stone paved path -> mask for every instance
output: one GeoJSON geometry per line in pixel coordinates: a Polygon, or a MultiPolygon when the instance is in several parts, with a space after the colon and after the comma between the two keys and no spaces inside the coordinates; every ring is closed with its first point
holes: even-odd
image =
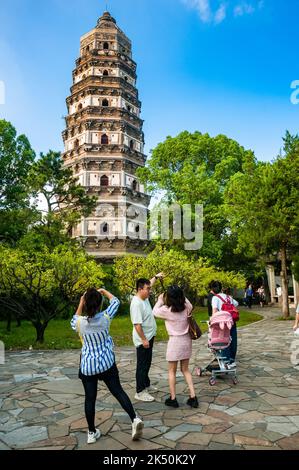
{"type": "MultiPolygon", "coordinates": [[[[208,377],[193,377],[200,402],[199,410],[190,409],[186,404],[187,390],[182,376],[178,376],[177,397],[181,407],[176,410],[166,408],[163,401],[168,394],[167,365],[165,359],[166,343],[156,344],[151,372],[152,383],[160,389],[156,394],[157,401],[149,404],[134,401],[135,354],[133,348],[117,348],[116,353],[122,383],[145,422],[144,440],[132,443],[130,435],[131,426],[127,416],[102,385],[99,390],[96,419],[97,424],[103,435],[97,443],[87,447],[94,450],[183,449],[299,449],[299,367],[291,363],[291,346],[295,346],[291,322],[278,322],[274,318],[279,314],[278,310],[264,309],[265,320],[239,330],[239,383],[236,387],[227,379],[220,379],[213,388],[208,383],[208,377]]],[[[86,425],[83,408],[84,397],[81,382],[77,379],[79,351],[29,352],[19,353],[6,353],[6,365],[0,367],[0,450],[15,448],[38,449],[86,449],[86,425]]],[[[205,365],[210,354],[206,347],[206,335],[194,343],[192,370],[197,365],[205,365]]]]}

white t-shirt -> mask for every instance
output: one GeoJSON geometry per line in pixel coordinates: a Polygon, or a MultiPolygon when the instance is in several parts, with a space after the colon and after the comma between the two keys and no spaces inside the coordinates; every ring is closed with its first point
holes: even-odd
{"type": "Polygon", "coordinates": [[[296,314],[299,314],[299,302],[296,309],[296,314]]]}
{"type": "Polygon", "coordinates": [[[282,289],[283,288],[279,287],[277,289],[277,295],[278,297],[282,296],[282,289]]]}
{"type": "MultiPolygon", "coordinates": [[[[219,297],[215,296],[212,299],[212,306],[213,310],[215,308],[219,311],[221,311],[223,303],[224,303],[219,297]]],[[[237,301],[232,298],[232,297],[227,295],[223,293],[219,293],[221,294],[217,294],[224,300],[226,300],[228,297],[233,304],[236,308],[239,305],[237,301]]]]}
{"type": "MultiPolygon", "coordinates": [[[[157,327],[156,322],[153,313],[151,305],[148,299],[144,300],[140,299],[138,296],[134,296],[131,302],[130,308],[130,312],[131,320],[133,325],[139,324],[141,325],[145,336],[149,342],[155,335],[156,337],[157,327]]],[[[133,327],[133,342],[136,348],[137,347],[143,344],[141,339],[136,330],[134,326],[133,327]]]]}

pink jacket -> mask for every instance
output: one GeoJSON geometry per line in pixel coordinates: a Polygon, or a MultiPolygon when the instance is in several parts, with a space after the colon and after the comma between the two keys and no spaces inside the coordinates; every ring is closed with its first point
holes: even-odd
{"type": "Polygon", "coordinates": [[[179,336],[184,335],[188,333],[189,327],[187,317],[192,311],[193,307],[189,300],[186,297],[185,309],[181,312],[172,312],[170,308],[163,304],[163,300],[159,299],[153,309],[153,313],[155,317],[160,318],[165,320],[165,325],[169,336],[179,336]]]}

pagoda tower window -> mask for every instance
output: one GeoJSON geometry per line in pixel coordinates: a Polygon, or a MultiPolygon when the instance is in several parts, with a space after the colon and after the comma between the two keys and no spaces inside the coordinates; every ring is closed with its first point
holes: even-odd
{"type": "Polygon", "coordinates": [[[137,181],[135,180],[133,180],[132,187],[132,188],[135,192],[137,189],[137,181]]]}
{"type": "Polygon", "coordinates": [[[108,70],[104,70],[103,72],[103,76],[108,76],[109,74],[108,70]]]}
{"type": "Polygon", "coordinates": [[[79,141],[77,138],[74,142],[74,149],[75,149],[79,147],[79,141]]]}
{"type": "Polygon", "coordinates": [[[139,233],[140,231],[140,227],[138,224],[135,228],[136,233],[139,233]]]}
{"type": "Polygon", "coordinates": [[[109,43],[107,42],[106,41],[103,45],[103,49],[105,50],[109,50],[109,43]]]}
{"type": "Polygon", "coordinates": [[[77,110],[78,108],[78,111],[82,110],[83,106],[81,103],[79,104],[77,110]]]}
{"type": "Polygon", "coordinates": [[[105,223],[101,225],[101,234],[107,234],[109,231],[109,225],[106,223],[105,223]]]}
{"type": "Polygon", "coordinates": [[[100,182],[101,186],[109,186],[109,178],[105,175],[104,174],[101,178],[100,182]]]}
{"type": "Polygon", "coordinates": [[[109,139],[107,134],[103,134],[101,137],[101,144],[104,145],[108,145],[109,143],[109,139]]]}
{"type": "Polygon", "coordinates": [[[109,101],[106,99],[105,98],[102,102],[102,106],[104,107],[108,107],[109,105],[109,101]]]}
{"type": "Polygon", "coordinates": [[[130,140],[129,145],[131,150],[134,150],[134,141],[132,140],[130,140]]]}

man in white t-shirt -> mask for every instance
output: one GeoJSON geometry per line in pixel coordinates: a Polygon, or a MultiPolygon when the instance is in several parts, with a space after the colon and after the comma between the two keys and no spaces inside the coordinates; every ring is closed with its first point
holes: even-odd
{"type": "Polygon", "coordinates": [[[139,279],[136,284],[137,293],[132,299],[130,307],[130,314],[133,327],[133,342],[136,348],[137,357],[136,376],[136,392],[135,399],[147,402],[156,400],[148,391],[150,387],[149,371],[151,366],[152,358],[152,354],[154,339],[156,335],[157,327],[155,319],[149,299],[152,287],[158,278],[163,279],[163,273],[160,273],[150,280],[146,279],[139,279]]]}

